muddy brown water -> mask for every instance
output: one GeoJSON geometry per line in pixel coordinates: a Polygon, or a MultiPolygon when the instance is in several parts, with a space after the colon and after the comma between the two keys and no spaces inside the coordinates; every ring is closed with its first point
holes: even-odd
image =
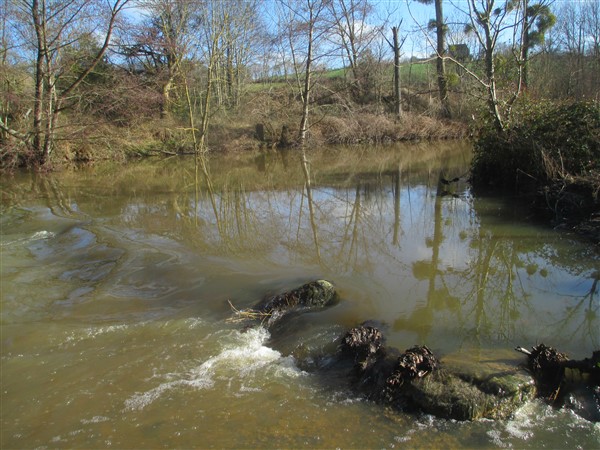
{"type": "Polygon", "coordinates": [[[343,330],[370,318],[385,323],[386,344],[402,349],[425,343],[437,354],[502,355],[518,363],[522,357],[509,349],[540,343],[556,346],[574,358],[584,358],[600,347],[599,254],[571,235],[532,224],[511,202],[473,197],[464,178],[471,158],[468,144],[451,143],[389,147],[316,150],[308,152],[309,185],[297,153],[268,152],[250,157],[211,157],[205,174],[191,157],[123,164],[108,164],[45,176],[22,174],[2,178],[1,258],[1,448],[351,448],[445,447],[590,448],[600,447],[600,427],[566,411],[556,411],[539,402],[528,403],[507,421],[458,422],[392,411],[354,396],[343,380],[310,371],[310,355],[328,353],[343,330]],[[340,302],[325,311],[301,315],[275,340],[261,328],[242,333],[238,324],[228,322],[232,307],[248,308],[267,294],[293,288],[316,277],[332,280],[340,295],[340,302]]]}

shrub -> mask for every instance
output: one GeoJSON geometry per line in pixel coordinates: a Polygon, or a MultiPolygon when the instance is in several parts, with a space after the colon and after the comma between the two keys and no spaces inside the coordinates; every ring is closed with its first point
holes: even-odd
{"type": "Polygon", "coordinates": [[[577,102],[566,104],[557,104],[545,103],[534,105],[529,104],[523,105],[516,111],[512,121],[502,133],[486,127],[480,131],[474,147],[474,157],[472,165],[472,182],[475,187],[493,186],[508,189],[520,190],[549,183],[555,180],[579,176],[587,176],[600,170],[600,104],[593,102],[577,102]]]}
{"type": "Polygon", "coordinates": [[[320,131],[325,142],[329,144],[353,144],[361,141],[361,136],[357,133],[358,125],[355,120],[348,118],[345,119],[340,117],[332,116],[325,116],[319,124],[320,131]]]}

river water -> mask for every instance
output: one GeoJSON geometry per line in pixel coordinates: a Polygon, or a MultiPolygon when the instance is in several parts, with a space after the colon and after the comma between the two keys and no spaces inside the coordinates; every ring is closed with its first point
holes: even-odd
{"type": "Polygon", "coordinates": [[[599,448],[600,426],[537,401],[525,405],[508,421],[459,422],[397,412],[356,397],[344,380],[310,371],[310,356],[334,351],[336,338],[348,328],[370,319],[383,322],[388,345],[404,350],[415,344],[427,344],[436,354],[503,355],[517,363],[523,358],[511,348],[546,343],[579,360],[600,347],[599,291],[599,253],[570,234],[535,225],[509,199],[474,198],[465,179],[471,154],[467,144],[446,143],[380,148],[331,149],[309,152],[305,173],[298,153],[266,152],[258,156],[211,157],[204,168],[189,157],[124,164],[111,163],[47,175],[21,174],[2,178],[1,277],[2,448],[351,448],[438,447],[599,448]],[[301,315],[277,341],[260,327],[243,332],[241,325],[230,322],[233,307],[247,309],[267,295],[289,290],[317,277],[333,281],[341,299],[333,308],[301,315]]]}

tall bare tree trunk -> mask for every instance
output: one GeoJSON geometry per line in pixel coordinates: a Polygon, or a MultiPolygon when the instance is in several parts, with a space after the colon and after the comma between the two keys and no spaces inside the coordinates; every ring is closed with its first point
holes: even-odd
{"type": "Polygon", "coordinates": [[[529,41],[529,27],[528,0],[522,0],[523,16],[522,32],[521,53],[520,57],[522,66],[522,70],[520,82],[521,84],[521,91],[524,92],[527,90],[528,82],[528,63],[530,42],[529,41]]]}
{"type": "Polygon", "coordinates": [[[314,25],[312,8],[309,17],[308,44],[305,68],[305,73],[304,86],[302,94],[303,108],[298,137],[298,143],[302,146],[305,144],[308,127],[308,121],[311,85],[312,58],[314,25]]]}
{"type": "MultiPolygon", "coordinates": [[[[298,138],[299,145],[303,146],[305,144],[308,127],[309,104],[310,100],[310,89],[311,79],[310,64],[311,63],[307,62],[303,94],[302,96],[303,104],[302,114],[299,131],[298,138]]],[[[310,43],[309,46],[310,49],[310,43]]]]}
{"type": "Polygon", "coordinates": [[[489,41],[485,56],[485,66],[486,70],[488,97],[487,95],[488,107],[493,119],[495,128],[499,131],[503,131],[504,126],[498,104],[495,74],[495,67],[494,58],[493,47],[489,41]]]}
{"type": "Polygon", "coordinates": [[[402,116],[401,99],[401,90],[400,67],[400,46],[398,34],[398,27],[392,27],[393,39],[394,65],[394,112],[398,120],[400,120],[402,116]]]}
{"type": "Polygon", "coordinates": [[[442,4],[442,0],[435,0],[436,20],[437,50],[437,58],[436,63],[439,95],[441,104],[441,115],[447,118],[451,118],[451,109],[448,94],[447,79],[445,65],[446,41],[445,43],[446,27],[443,14],[442,4]]]}
{"type": "Polygon", "coordinates": [[[55,122],[58,117],[58,115],[56,85],[56,79],[51,76],[47,76],[47,97],[45,101],[47,109],[45,113],[46,120],[44,134],[43,152],[41,161],[44,163],[48,161],[54,145],[55,129],[55,122]]]}
{"type": "MultiPolygon", "coordinates": [[[[43,133],[43,109],[44,87],[44,76],[45,72],[44,67],[45,56],[47,51],[44,39],[45,31],[43,30],[44,24],[40,16],[40,7],[39,0],[32,0],[31,4],[33,24],[37,42],[35,72],[34,106],[33,111],[33,136],[32,143],[34,155],[43,155],[43,143],[42,139],[43,133]]],[[[45,161],[40,161],[43,165],[45,161]]]]}
{"type": "Polygon", "coordinates": [[[206,141],[208,132],[210,107],[210,101],[211,91],[213,86],[212,77],[213,68],[210,64],[207,71],[207,79],[205,87],[205,96],[203,100],[201,115],[201,120],[200,135],[198,145],[196,151],[204,152],[206,149],[206,141]]]}

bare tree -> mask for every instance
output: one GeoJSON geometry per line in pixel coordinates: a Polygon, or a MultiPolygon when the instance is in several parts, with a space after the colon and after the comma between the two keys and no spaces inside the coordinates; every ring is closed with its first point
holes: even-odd
{"type": "Polygon", "coordinates": [[[226,95],[226,102],[228,106],[238,106],[243,85],[248,75],[247,67],[258,53],[257,48],[263,41],[264,32],[261,19],[258,13],[259,0],[248,0],[243,2],[228,2],[229,17],[224,31],[223,40],[224,51],[223,56],[224,61],[221,65],[223,73],[221,77],[226,95]]]}
{"type": "Polygon", "coordinates": [[[225,37],[230,25],[231,17],[228,3],[217,0],[202,0],[196,4],[195,17],[197,28],[197,38],[193,45],[193,53],[196,60],[203,69],[204,75],[201,81],[199,114],[201,119],[194,132],[198,132],[198,138],[194,137],[195,142],[197,139],[196,151],[205,152],[210,119],[214,113],[212,99],[214,95],[215,88],[218,87],[220,72],[219,67],[226,52],[225,37]]]}
{"type": "MultiPolygon", "coordinates": [[[[15,14],[12,10],[11,5],[8,1],[4,1],[0,6],[0,90],[1,94],[0,103],[0,121],[4,124],[6,129],[10,126],[9,121],[9,117],[13,100],[13,90],[14,78],[11,74],[11,69],[8,62],[9,58],[9,52],[12,46],[11,38],[12,32],[8,29],[12,26],[9,20],[9,15],[15,14]]],[[[4,141],[8,139],[8,132],[4,128],[0,130],[0,140],[4,141]]]]}
{"type": "Polygon", "coordinates": [[[144,17],[140,24],[131,24],[119,43],[120,52],[129,62],[133,71],[142,71],[152,77],[158,85],[158,90],[161,96],[160,111],[160,117],[164,119],[170,115],[173,100],[171,95],[177,84],[177,78],[181,79],[182,63],[188,55],[190,44],[194,37],[191,28],[193,2],[182,0],[140,0],[138,5],[144,17]]]}
{"type": "Polygon", "coordinates": [[[584,7],[586,20],[585,27],[585,32],[590,41],[590,52],[593,59],[591,66],[592,73],[591,80],[591,90],[590,95],[598,100],[600,97],[600,0],[593,0],[586,3],[584,7]]]}
{"type": "Polygon", "coordinates": [[[24,138],[31,147],[34,155],[34,165],[45,166],[53,150],[60,113],[74,105],[74,93],[78,87],[94,69],[103,57],[109,45],[117,17],[130,0],[114,0],[107,2],[91,0],[17,0],[16,5],[24,36],[31,49],[34,62],[33,68],[34,88],[32,126],[26,133],[10,129],[4,120],[0,119],[0,128],[14,136],[24,138]],[[65,63],[64,55],[86,41],[98,42],[91,52],[84,60],[85,64],[80,70],[74,72],[65,63]],[[98,22],[98,18],[106,19],[98,22]]]}
{"type": "Polygon", "coordinates": [[[394,95],[395,113],[398,119],[400,119],[402,115],[401,98],[401,88],[400,65],[400,55],[401,45],[400,40],[398,35],[399,31],[399,27],[392,27],[393,37],[394,66],[394,95]]]}
{"type": "Polygon", "coordinates": [[[217,0],[141,0],[141,5],[146,16],[140,25],[130,27],[133,30],[125,33],[120,44],[120,53],[128,59],[130,72],[147,75],[156,83],[162,99],[160,111],[162,119],[172,115],[173,109],[183,101],[189,114],[190,102],[198,118],[196,133],[199,147],[204,147],[210,117],[216,109],[223,107],[233,107],[238,104],[243,82],[246,78],[246,66],[251,60],[252,53],[261,30],[257,7],[259,1],[251,0],[242,2],[217,0]]]}
{"type": "Polygon", "coordinates": [[[297,141],[300,146],[304,145],[309,127],[308,121],[311,101],[311,95],[314,85],[313,77],[316,61],[322,56],[316,51],[323,42],[329,31],[328,23],[325,19],[329,0],[279,0],[279,4],[282,10],[281,19],[279,25],[281,34],[287,39],[302,103],[302,111],[297,141]]]}
{"type": "Polygon", "coordinates": [[[519,44],[518,62],[522,70],[520,84],[521,82],[521,90],[526,90],[528,83],[528,68],[530,57],[530,51],[535,47],[544,43],[545,33],[556,23],[556,18],[550,9],[547,1],[543,0],[537,3],[529,3],[529,0],[522,0],[521,17],[522,22],[520,27],[521,37],[519,44]]]}
{"type": "Polygon", "coordinates": [[[600,64],[600,0],[592,0],[585,3],[584,8],[586,21],[585,22],[585,34],[589,37],[590,41],[592,55],[596,61],[596,65],[600,64]]]}
{"type": "Polygon", "coordinates": [[[496,63],[495,56],[498,43],[504,33],[515,29],[519,21],[518,16],[514,12],[518,5],[510,0],[467,0],[468,7],[466,31],[475,35],[483,53],[484,65],[484,77],[480,77],[470,70],[466,71],[476,78],[484,87],[486,91],[486,102],[495,128],[500,131],[504,129],[504,117],[500,105],[498,94],[496,74],[496,63]]]}
{"type": "Polygon", "coordinates": [[[451,112],[450,102],[448,94],[448,82],[445,63],[446,59],[446,40],[447,26],[445,20],[443,9],[442,0],[416,0],[420,3],[429,4],[434,4],[435,8],[436,18],[429,23],[428,28],[436,30],[436,43],[435,47],[436,55],[436,65],[438,92],[441,108],[441,113],[442,117],[451,118],[451,112]]]}
{"type": "Polygon", "coordinates": [[[558,11],[558,22],[557,31],[560,47],[568,61],[567,84],[564,88],[568,95],[580,98],[589,96],[598,98],[599,93],[598,86],[600,63],[600,39],[597,35],[600,31],[600,1],[594,0],[587,2],[565,2],[558,11]]]}
{"type": "Polygon", "coordinates": [[[525,0],[514,1],[510,0],[467,0],[468,9],[462,8],[462,4],[454,3],[455,8],[466,16],[465,34],[474,36],[480,48],[483,61],[483,75],[479,74],[454,55],[448,56],[454,63],[484,87],[486,94],[485,98],[494,127],[501,132],[504,128],[505,120],[509,117],[514,103],[527,85],[527,65],[530,58],[529,51],[544,42],[544,35],[554,23],[554,16],[548,6],[548,1],[543,0],[532,5],[525,0]],[[500,99],[496,69],[496,58],[499,45],[506,36],[512,35],[510,43],[516,66],[516,73],[504,87],[505,97],[500,99]]]}
{"type": "Polygon", "coordinates": [[[328,3],[329,15],[333,31],[331,36],[334,41],[334,45],[341,47],[351,72],[356,97],[360,98],[364,94],[362,82],[368,67],[361,69],[365,66],[360,64],[361,57],[365,55],[384,26],[374,26],[368,23],[374,12],[374,7],[370,0],[333,0],[328,3]]]}
{"type": "Polygon", "coordinates": [[[402,118],[401,96],[401,86],[400,65],[401,49],[406,37],[401,38],[399,35],[400,26],[402,25],[402,19],[398,26],[393,26],[392,29],[392,41],[391,41],[384,37],[387,42],[392,49],[394,56],[394,75],[393,79],[394,93],[394,113],[398,121],[402,118]]]}

